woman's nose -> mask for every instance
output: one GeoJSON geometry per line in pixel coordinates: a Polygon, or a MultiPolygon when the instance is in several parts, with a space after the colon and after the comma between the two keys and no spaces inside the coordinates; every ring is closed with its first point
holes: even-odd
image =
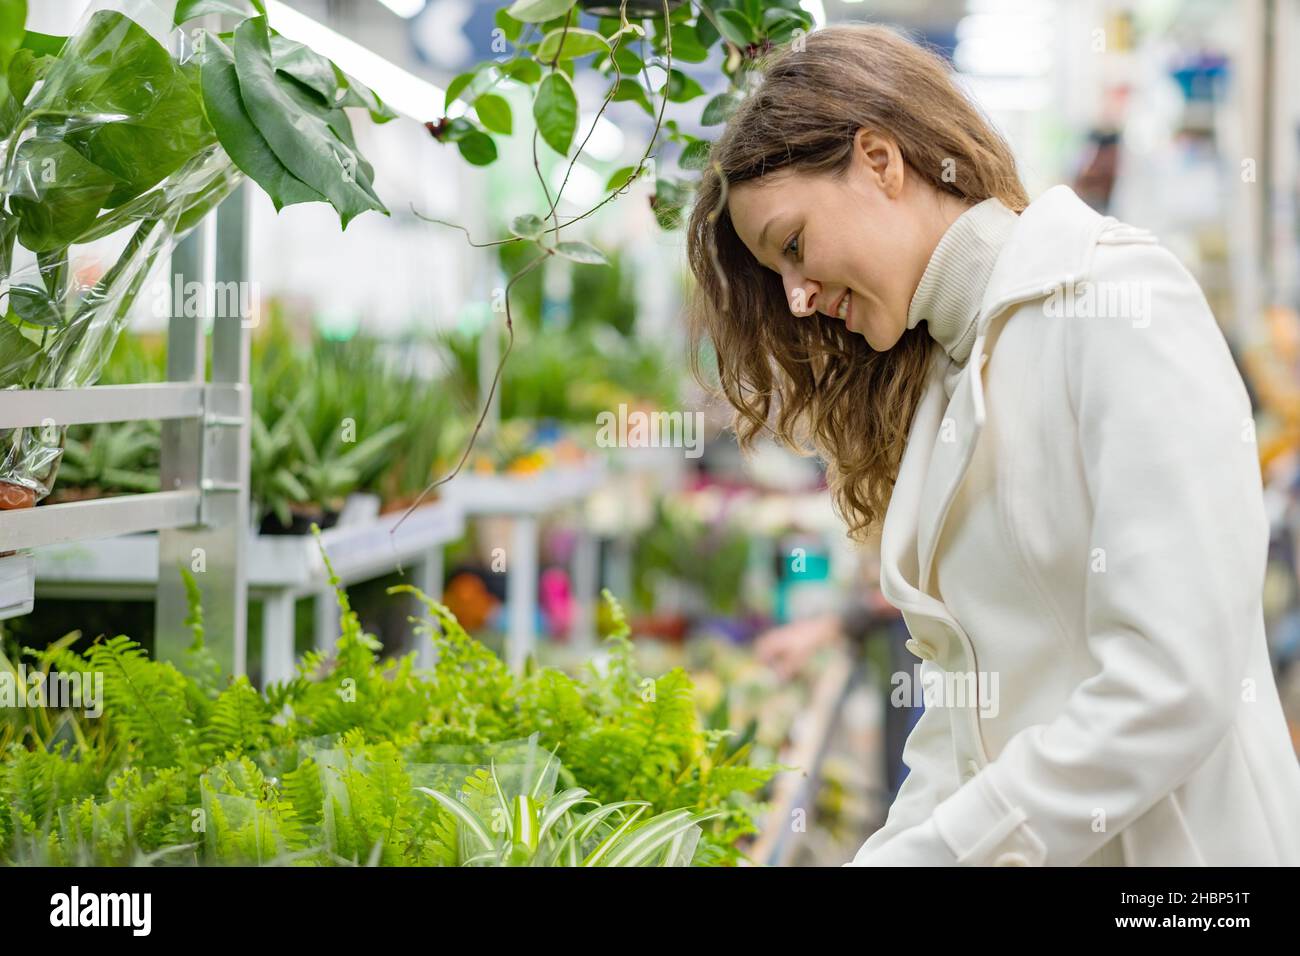
{"type": "Polygon", "coordinates": [[[814,283],[787,279],[785,283],[786,296],[792,313],[797,316],[805,316],[813,314],[816,310],[815,298],[819,291],[818,286],[814,283]]]}

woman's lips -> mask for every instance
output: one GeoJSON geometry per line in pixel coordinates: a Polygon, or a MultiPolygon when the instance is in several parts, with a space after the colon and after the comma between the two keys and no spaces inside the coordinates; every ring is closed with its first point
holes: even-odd
{"type": "Polygon", "coordinates": [[[834,302],[834,308],[825,314],[830,317],[844,322],[846,327],[851,331],[858,331],[853,327],[854,308],[852,290],[846,290],[844,294],[834,302]],[[842,306],[848,305],[844,316],[841,320],[839,313],[842,306]]]}
{"type": "Polygon", "coordinates": [[[836,302],[836,312],[837,318],[840,308],[846,304],[847,306],[843,320],[846,327],[851,331],[856,331],[853,326],[852,322],[853,318],[853,298],[851,290],[846,290],[840,301],[836,302]]]}

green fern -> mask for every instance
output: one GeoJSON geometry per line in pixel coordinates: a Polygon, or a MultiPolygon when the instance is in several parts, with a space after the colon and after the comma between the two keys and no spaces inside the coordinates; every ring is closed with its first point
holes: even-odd
{"type": "Polygon", "coordinates": [[[210,859],[226,863],[266,864],[304,847],[306,838],[290,802],[268,781],[250,758],[244,757],[214,766],[204,774],[201,781],[203,808],[206,819],[206,839],[210,859]]]}
{"type": "Polygon", "coordinates": [[[335,655],[340,673],[344,676],[356,677],[367,673],[374,664],[383,645],[373,636],[365,633],[344,589],[323,546],[320,527],[313,523],[311,528],[328,575],[328,582],[334,590],[340,611],[340,635],[335,647],[335,655]]]}
{"type": "Polygon", "coordinates": [[[310,829],[319,828],[322,820],[325,796],[321,785],[319,768],[313,758],[307,757],[294,769],[283,776],[281,783],[281,790],[294,809],[295,816],[303,827],[310,829]]]}
{"type": "Polygon", "coordinates": [[[151,852],[162,848],[198,841],[198,836],[191,831],[192,818],[191,811],[199,803],[195,779],[179,766],[146,772],[137,767],[127,767],[112,782],[108,789],[110,799],[121,802],[125,809],[125,821],[129,845],[135,854],[151,852]]]}
{"type": "Polygon", "coordinates": [[[262,749],[269,742],[271,712],[267,703],[246,677],[240,675],[217,697],[202,733],[205,752],[213,758],[233,753],[250,754],[262,749]]]}
{"type": "Polygon", "coordinates": [[[170,664],[150,660],[139,644],[120,635],[92,646],[87,656],[92,669],[103,672],[106,709],[111,711],[113,721],[121,725],[134,740],[146,765],[154,767],[174,766],[182,763],[194,731],[187,702],[186,678],[170,664]]]}
{"type": "Polygon", "coordinates": [[[191,694],[192,705],[197,704],[200,710],[206,710],[205,701],[216,696],[221,686],[222,668],[220,663],[207,646],[202,605],[202,593],[192,572],[181,564],[178,569],[182,578],[186,594],[187,612],[184,624],[191,629],[193,639],[186,651],[182,671],[192,678],[198,694],[191,694]]]}
{"type": "MultiPolygon", "coordinates": [[[[621,607],[604,591],[615,626],[605,645],[604,665],[573,677],[545,667],[520,676],[468,634],[445,607],[406,585],[389,591],[413,593],[429,614],[416,631],[434,644],[438,663],[428,672],[417,671],[414,654],[383,662],[374,637],[365,633],[325,556],[339,600],[343,635],[333,654],[306,654],[294,679],[259,692],[242,676],[221,688],[198,669],[153,661],[124,635],[95,643],[83,656],[70,650],[75,632],[45,651],[24,653],[47,670],[103,673],[106,714],[99,720],[38,707],[0,722],[0,862],[81,865],[199,862],[453,865],[467,861],[467,849],[449,808],[419,795],[418,785],[452,790],[488,813],[502,790],[518,787],[519,742],[553,751],[548,787],[581,788],[608,804],[634,799],[658,814],[687,808],[705,829],[694,862],[735,863],[737,838],[752,831],[755,805],[743,795],[762,788],[776,768],[749,767],[750,744],[700,722],[689,677],[679,669],[652,680],[639,674],[621,607]]],[[[641,825],[618,815],[591,827],[567,852],[588,854],[620,824],[641,825]]],[[[185,571],[195,654],[204,654],[202,609],[194,581],[185,571]]],[[[528,812],[539,812],[545,801],[538,795],[528,812]]]]}
{"type": "Polygon", "coordinates": [[[30,830],[34,827],[48,826],[55,806],[54,802],[55,786],[54,773],[57,768],[49,753],[41,751],[31,751],[15,747],[5,765],[6,776],[4,790],[6,798],[4,807],[10,819],[10,826],[16,831],[22,829],[30,830]]]}

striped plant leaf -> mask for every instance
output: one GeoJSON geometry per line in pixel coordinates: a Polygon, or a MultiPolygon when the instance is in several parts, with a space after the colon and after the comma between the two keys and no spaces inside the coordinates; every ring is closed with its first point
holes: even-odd
{"type": "Polygon", "coordinates": [[[721,815],[721,809],[696,815],[684,809],[662,814],[646,822],[641,826],[619,838],[618,845],[607,853],[604,866],[643,866],[657,853],[661,851],[676,837],[705,820],[721,815]]]}
{"type": "Polygon", "coordinates": [[[454,798],[435,790],[424,787],[415,788],[431,797],[455,816],[458,821],[464,825],[475,839],[481,843],[485,851],[496,853],[496,844],[488,830],[477,816],[460,802],[454,798]]]}
{"type": "Polygon", "coordinates": [[[543,812],[539,829],[539,840],[543,840],[554,826],[575,806],[584,802],[595,802],[590,796],[588,791],[582,788],[572,788],[554,796],[546,804],[543,812]]]}
{"type": "Polygon", "coordinates": [[[566,860],[566,865],[578,866],[579,862],[577,858],[577,848],[586,837],[608,816],[626,807],[638,806],[637,815],[651,805],[645,801],[622,801],[600,806],[581,817],[571,829],[565,833],[554,853],[556,858],[563,856],[566,860]]]}
{"type": "Polygon", "coordinates": [[[587,867],[602,865],[605,859],[622,838],[629,832],[645,809],[641,807],[625,820],[611,833],[604,838],[583,861],[582,866],[587,867]]]}
{"type": "Polygon", "coordinates": [[[537,801],[541,799],[540,791],[549,769],[555,758],[555,753],[559,746],[558,741],[553,749],[549,752],[547,761],[537,776],[530,791],[529,795],[533,800],[537,801]]]}
{"type": "Polygon", "coordinates": [[[514,829],[510,804],[503,791],[495,770],[495,761],[492,761],[490,767],[492,779],[499,806],[500,813],[507,830],[507,839],[513,841],[514,835],[514,829]]]}
{"type": "Polygon", "coordinates": [[[512,840],[515,845],[525,847],[531,853],[537,850],[539,838],[538,808],[530,796],[522,794],[515,798],[512,840]]]}

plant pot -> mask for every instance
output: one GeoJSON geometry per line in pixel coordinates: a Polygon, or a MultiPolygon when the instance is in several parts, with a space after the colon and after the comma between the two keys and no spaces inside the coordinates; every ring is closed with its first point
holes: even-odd
{"type": "MultiPolygon", "coordinates": [[[[665,6],[664,0],[627,0],[625,11],[629,20],[659,16],[663,14],[665,6]]],[[[578,0],[582,10],[594,16],[618,18],[620,14],[620,3],[616,0],[578,0]]],[[[682,0],[667,0],[666,5],[670,12],[681,5],[682,0]]]]}
{"type": "Polygon", "coordinates": [[[323,530],[333,526],[338,522],[339,511],[317,508],[313,509],[292,510],[291,523],[287,526],[283,525],[273,511],[263,517],[258,530],[262,535],[306,535],[311,533],[311,526],[314,522],[323,530]]]}
{"type": "Polygon", "coordinates": [[[81,486],[57,487],[44,500],[41,505],[49,505],[120,496],[130,493],[125,491],[113,490],[106,491],[96,486],[81,486]]]}
{"type": "Polygon", "coordinates": [[[377,494],[362,492],[353,492],[346,497],[338,519],[340,523],[346,524],[363,523],[374,520],[380,514],[381,498],[377,494]]]}
{"type": "MultiPolygon", "coordinates": [[[[10,482],[0,481],[0,510],[14,510],[35,507],[35,492],[30,488],[10,482]]],[[[0,551],[0,559],[17,553],[13,551],[0,551]]]]}
{"type": "Polygon", "coordinates": [[[684,614],[666,612],[634,616],[632,623],[632,632],[636,635],[659,638],[669,642],[680,643],[685,639],[689,624],[688,618],[684,614]]]}
{"type": "MultiPolygon", "coordinates": [[[[382,502],[380,509],[380,515],[385,515],[400,511],[405,511],[420,498],[420,492],[414,492],[387,499],[382,502]]],[[[435,490],[424,496],[421,506],[433,503],[440,500],[439,492],[435,490]]]]}
{"type": "Polygon", "coordinates": [[[31,613],[34,603],[35,563],[31,554],[18,555],[14,552],[5,552],[0,558],[0,620],[31,613]]]}
{"type": "Polygon", "coordinates": [[[0,510],[13,510],[25,508],[35,507],[35,491],[25,486],[10,482],[0,481],[0,510]]]}

